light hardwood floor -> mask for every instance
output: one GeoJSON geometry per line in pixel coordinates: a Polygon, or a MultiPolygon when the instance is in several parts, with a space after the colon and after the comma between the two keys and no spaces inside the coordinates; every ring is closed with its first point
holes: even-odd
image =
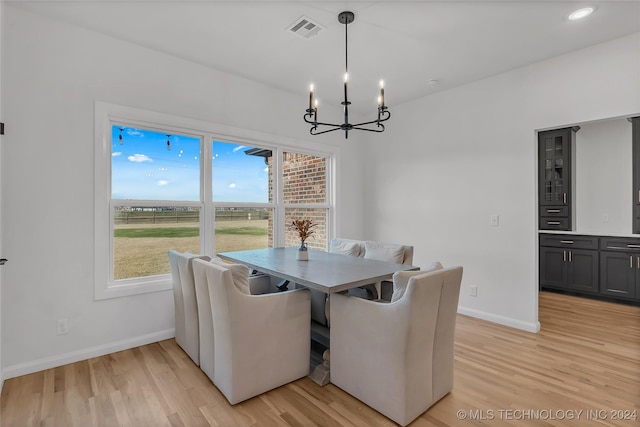
{"type": "MultiPolygon", "coordinates": [[[[411,426],[591,426],[618,426],[631,427],[640,425],[640,308],[542,292],[540,296],[539,316],[542,327],[537,335],[459,315],[456,333],[454,390],[415,421],[411,426]],[[616,416],[629,419],[616,420],[616,416]]],[[[291,426],[391,426],[395,424],[333,385],[322,387],[305,378],[234,406],[229,405],[221,394],[176,344],[172,339],[8,380],[2,392],[0,426],[291,426]]]]}

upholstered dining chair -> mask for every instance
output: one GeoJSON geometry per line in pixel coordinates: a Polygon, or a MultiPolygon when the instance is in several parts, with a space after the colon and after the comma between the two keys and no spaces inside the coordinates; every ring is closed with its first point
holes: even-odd
{"type": "MultiPolygon", "coordinates": [[[[393,244],[371,241],[364,241],[364,258],[397,263],[407,265],[412,265],[414,248],[409,245],[403,245],[393,244]]],[[[373,295],[373,299],[377,299],[389,301],[393,290],[392,281],[385,280],[368,286],[370,290],[375,290],[375,294],[373,295]]]]}
{"type": "Polygon", "coordinates": [[[189,253],[181,253],[174,250],[168,250],[168,256],[173,285],[175,316],[175,339],[177,343],[198,366],[199,364],[199,337],[198,314],[195,289],[195,285],[192,267],[192,260],[196,258],[207,260],[211,259],[204,255],[196,255],[189,253]]]}
{"type": "Polygon", "coordinates": [[[201,334],[201,368],[232,405],[308,375],[310,358],[310,295],[308,290],[299,289],[278,293],[251,295],[238,283],[228,266],[194,259],[193,267],[200,306],[204,305],[204,298],[209,299],[209,311],[204,313],[212,317],[205,320],[200,316],[200,330],[211,335],[205,339],[201,334]]]}
{"type": "MultiPolygon", "coordinates": [[[[407,265],[412,265],[413,259],[414,247],[409,245],[403,245],[372,241],[364,241],[341,238],[334,238],[330,241],[329,252],[352,256],[362,257],[381,261],[392,262],[407,265]]],[[[370,299],[380,299],[389,301],[393,290],[392,282],[386,280],[377,283],[363,286],[359,289],[350,290],[350,294],[354,296],[360,296],[370,299]]]]}
{"type": "Polygon", "coordinates": [[[407,286],[395,302],[384,303],[338,294],[331,294],[331,382],[402,426],[410,423],[453,389],[454,350],[454,337],[457,308],[463,269],[459,266],[427,272],[399,272],[394,275],[394,282],[405,281],[407,286]]]}

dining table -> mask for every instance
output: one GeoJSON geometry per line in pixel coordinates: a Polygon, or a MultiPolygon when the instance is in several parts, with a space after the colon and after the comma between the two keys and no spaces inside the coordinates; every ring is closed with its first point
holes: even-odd
{"type": "MultiPolygon", "coordinates": [[[[309,288],[329,294],[348,291],[350,289],[371,284],[378,284],[384,280],[390,280],[393,274],[398,271],[419,270],[419,267],[397,263],[351,256],[318,250],[308,249],[308,260],[297,260],[298,247],[282,247],[218,253],[218,257],[230,262],[243,264],[254,270],[280,279],[278,286],[279,291],[288,290],[288,285],[292,283],[305,286],[309,288]]],[[[314,368],[310,376],[313,381],[320,385],[326,385],[330,378],[330,352],[328,348],[322,355],[323,361],[314,368]]]]}
{"type": "Polygon", "coordinates": [[[297,247],[283,247],[218,253],[218,257],[231,262],[244,264],[254,270],[291,282],[299,284],[329,294],[338,292],[390,279],[393,274],[398,271],[419,270],[419,267],[408,265],[340,254],[310,249],[308,251],[308,261],[296,260],[297,247]]]}

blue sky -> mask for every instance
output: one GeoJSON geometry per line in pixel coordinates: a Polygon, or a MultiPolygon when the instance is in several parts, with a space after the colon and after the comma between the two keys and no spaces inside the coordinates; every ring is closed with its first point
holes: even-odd
{"type": "MultiPolygon", "coordinates": [[[[200,188],[199,166],[200,162],[200,143],[198,138],[173,134],[169,137],[171,150],[167,150],[167,133],[123,127],[121,145],[119,137],[121,133],[119,125],[113,125],[112,130],[112,199],[168,200],[195,201],[199,200],[200,188]]],[[[268,202],[268,177],[267,168],[262,157],[248,156],[244,152],[251,147],[236,144],[214,141],[213,146],[212,172],[214,201],[231,202],[268,202]]]]}

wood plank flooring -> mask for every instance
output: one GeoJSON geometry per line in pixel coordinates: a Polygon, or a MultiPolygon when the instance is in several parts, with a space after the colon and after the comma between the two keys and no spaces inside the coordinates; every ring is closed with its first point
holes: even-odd
{"type": "MultiPolygon", "coordinates": [[[[415,421],[411,426],[619,426],[630,427],[640,425],[640,308],[544,292],[540,296],[541,333],[533,334],[459,315],[456,333],[454,390],[415,421]]],[[[393,422],[331,384],[322,388],[305,378],[234,406],[230,405],[210,381],[177,345],[173,339],[7,380],[2,391],[0,406],[0,422],[1,426],[300,426],[394,426],[393,422]]]]}

